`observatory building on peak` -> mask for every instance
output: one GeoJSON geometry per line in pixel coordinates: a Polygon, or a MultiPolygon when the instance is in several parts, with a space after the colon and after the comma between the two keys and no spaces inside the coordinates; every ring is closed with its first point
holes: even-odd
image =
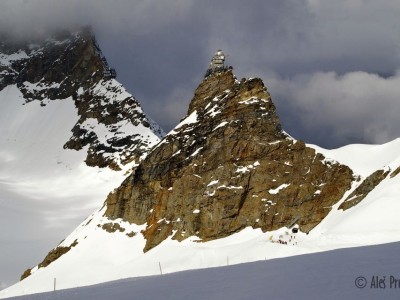
{"type": "Polygon", "coordinates": [[[226,57],[223,51],[219,49],[219,50],[216,51],[212,58],[208,69],[207,70],[205,77],[209,76],[211,74],[216,72],[220,72],[229,69],[233,68],[231,67],[225,67],[224,63],[226,57]]]}
{"type": "Polygon", "coordinates": [[[223,51],[221,50],[217,50],[217,51],[213,56],[211,60],[210,67],[211,70],[215,71],[219,69],[223,69],[224,67],[225,55],[223,51]]]}

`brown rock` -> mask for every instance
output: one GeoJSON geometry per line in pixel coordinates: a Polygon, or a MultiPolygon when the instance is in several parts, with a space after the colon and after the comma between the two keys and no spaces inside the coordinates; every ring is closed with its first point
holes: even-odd
{"type": "Polygon", "coordinates": [[[101,228],[110,233],[117,232],[115,231],[124,232],[125,230],[125,228],[123,228],[117,223],[110,223],[112,222],[101,225],[103,226],[101,228]]]}
{"type": "Polygon", "coordinates": [[[283,132],[269,93],[260,79],[253,79],[237,81],[230,70],[211,74],[197,88],[188,110],[189,119],[197,121],[184,123],[163,139],[117,190],[110,194],[106,201],[107,207],[106,215],[110,218],[122,218],[127,221],[138,224],[148,223],[143,233],[147,241],[145,252],[160,243],[175,231],[173,238],[180,240],[195,235],[205,241],[227,236],[249,226],[267,231],[297,223],[303,232],[308,232],[322,220],[350,187],[353,179],[352,171],[346,166],[324,161],[324,157],[305,145],[303,141],[295,141],[283,132]]]}
{"type": "Polygon", "coordinates": [[[21,275],[20,280],[21,281],[26,278],[30,276],[31,274],[31,270],[33,269],[28,268],[30,269],[25,270],[23,274],[21,275]]]}
{"type": "Polygon", "coordinates": [[[390,174],[390,177],[393,178],[399,174],[400,172],[400,165],[397,169],[390,174]]]}
{"type": "MultiPolygon", "coordinates": [[[[75,240],[71,245],[67,247],[63,246],[59,246],[49,252],[45,258],[38,266],[38,268],[42,268],[46,267],[59,258],[63,255],[70,251],[70,250],[78,244],[77,240],[75,240]]],[[[31,275],[31,269],[27,269],[22,275],[20,279],[21,280],[25,279],[26,278],[31,275]]]]}
{"type": "Polygon", "coordinates": [[[64,247],[66,246],[61,246],[57,247],[48,253],[48,254],[45,258],[38,266],[40,268],[48,266],[50,264],[59,258],[63,255],[68,252],[79,243],[77,241],[76,239],[70,246],[64,247]]]}

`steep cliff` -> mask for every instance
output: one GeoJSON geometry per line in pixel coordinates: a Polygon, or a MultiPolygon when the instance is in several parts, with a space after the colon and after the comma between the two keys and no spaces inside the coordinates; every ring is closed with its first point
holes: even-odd
{"type": "Polygon", "coordinates": [[[119,188],[109,195],[106,202],[107,210],[105,215],[112,219],[120,218],[134,224],[148,224],[143,232],[147,241],[145,250],[151,249],[171,235],[179,241],[191,236],[197,236],[204,241],[220,238],[239,231],[246,227],[260,228],[265,232],[297,223],[303,232],[308,232],[321,221],[350,188],[353,180],[352,171],[346,166],[324,159],[324,156],[305,146],[304,142],[294,140],[282,130],[273,102],[261,78],[236,80],[231,70],[227,69],[208,75],[195,91],[186,118],[161,141],[119,188]]]}

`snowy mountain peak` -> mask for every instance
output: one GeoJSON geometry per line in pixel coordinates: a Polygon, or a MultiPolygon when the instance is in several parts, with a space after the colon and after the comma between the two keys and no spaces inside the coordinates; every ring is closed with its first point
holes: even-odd
{"type": "Polygon", "coordinates": [[[52,100],[65,99],[72,99],[78,111],[79,119],[72,129],[72,136],[66,142],[64,147],[69,149],[80,150],[84,148],[87,153],[86,163],[91,166],[108,167],[118,170],[128,163],[134,161],[138,162],[163,134],[162,129],[145,115],[136,99],[124,89],[122,85],[115,80],[115,72],[109,65],[89,28],[85,27],[76,31],[58,30],[52,37],[40,38],[30,41],[16,42],[9,38],[2,42],[0,48],[0,90],[16,86],[23,96],[28,106],[30,101],[39,101],[41,106],[47,106],[52,100]]]}

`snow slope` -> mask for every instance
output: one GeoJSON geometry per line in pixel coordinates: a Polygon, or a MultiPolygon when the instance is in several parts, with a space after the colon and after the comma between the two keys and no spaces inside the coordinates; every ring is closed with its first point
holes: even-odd
{"type": "MultiPolygon", "coordinates": [[[[400,241],[400,220],[396,214],[400,209],[400,175],[392,177],[388,176],[358,205],[345,211],[338,210],[340,202],[335,206],[323,222],[308,234],[298,233],[294,239],[289,238],[292,234],[285,228],[272,232],[263,233],[259,230],[249,228],[225,238],[207,242],[199,243],[195,237],[179,242],[168,239],[147,253],[143,253],[144,239],[140,232],[143,227],[126,223],[121,220],[114,221],[126,231],[111,233],[107,232],[100,227],[110,221],[102,217],[104,208],[93,214],[78,227],[61,245],[70,246],[75,240],[79,243],[66,254],[45,268],[35,269],[32,275],[21,282],[1,292],[0,297],[5,297],[49,291],[53,288],[52,283],[56,277],[58,289],[77,287],[124,278],[153,275],[193,269],[214,267],[317,252],[341,248],[379,244],[400,241]],[[287,241],[288,245],[272,243],[280,238],[287,241]],[[134,236],[129,238],[126,234],[134,232],[134,236]]],[[[400,144],[398,139],[390,143],[380,146],[353,145],[346,148],[357,154],[357,162],[351,162],[350,158],[352,154],[346,155],[344,149],[329,150],[330,158],[340,158],[349,159],[348,164],[365,176],[372,168],[363,167],[362,163],[368,163],[371,158],[384,156],[387,161],[374,161],[374,168],[386,167],[390,166],[392,170],[400,166],[400,144]]],[[[343,199],[351,192],[350,190],[343,199]]]]}
{"type": "Polygon", "coordinates": [[[350,167],[353,171],[362,176],[366,177],[375,171],[387,167],[394,169],[400,164],[400,138],[397,139],[382,145],[351,144],[337,149],[330,150],[324,149],[318,146],[310,144],[307,145],[323,155],[329,159],[335,160],[350,167]]]}
{"type": "MultiPolygon", "coordinates": [[[[126,164],[121,172],[112,171],[108,168],[89,167],[85,164],[86,148],[79,151],[62,149],[71,136],[71,130],[79,119],[77,111],[72,98],[57,100],[43,100],[44,106],[38,101],[27,102],[16,85],[9,85],[0,91],[0,227],[5,228],[12,227],[12,230],[0,230],[0,286],[9,285],[17,281],[24,270],[28,267],[36,264],[43,259],[43,254],[58,243],[61,237],[65,236],[87,216],[102,204],[107,195],[123,181],[127,170],[131,168],[132,164],[126,164]]],[[[140,123],[135,129],[127,120],[118,130],[130,129],[128,133],[137,134],[141,132],[152,134],[150,138],[158,138],[140,123]]],[[[101,128],[98,123],[90,125],[92,129],[100,132],[101,128]]],[[[117,135],[119,131],[111,134],[117,135]]],[[[107,134],[108,130],[102,130],[107,134]]]]}
{"type": "Polygon", "coordinates": [[[63,146],[70,136],[70,130],[79,119],[72,99],[50,101],[44,108],[36,101],[25,104],[25,100],[16,86],[8,86],[0,92],[0,227],[5,228],[13,227],[13,230],[0,230],[0,280],[8,284],[18,279],[24,269],[42,259],[43,253],[55,245],[63,234],[67,234],[72,226],[76,226],[86,216],[102,203],[108,193],[125,178],[122,172],[118,173],[109,169],[89,168],[84,162],[86,155],[85,151],[64,150],[63,146]],[[31,253],[27,252],[25,247],[30,247],[31,253]],[[16,260],[9,259],[16,256],[16,260]]]}
{"type": "Polygon", "coordinates": [[[207,299],[229,300],[242,299],[371,299],[398,299],[400,293],[399,284],[394,281],[399,279],[400,260],[392,259],[397,256],[400,250],[400,242],[382,245],[336,250],[313,254],[222,267],[181,272],[166,275],[126,279],[92,286],[13,298],[21,300],[42,300],[49,299],[72,300],[102,300],[115,299],[122,300],[139,299],[144,300],[161,299],[170,300],[190,299],[194,300],[207,299]],[[378,276],[384,283],[380,287],[374,284],[373,276],[378,276]],[[366,286],[362,288],[360,284],[364,282],[360,276],[365,278],[366,286]]]}

